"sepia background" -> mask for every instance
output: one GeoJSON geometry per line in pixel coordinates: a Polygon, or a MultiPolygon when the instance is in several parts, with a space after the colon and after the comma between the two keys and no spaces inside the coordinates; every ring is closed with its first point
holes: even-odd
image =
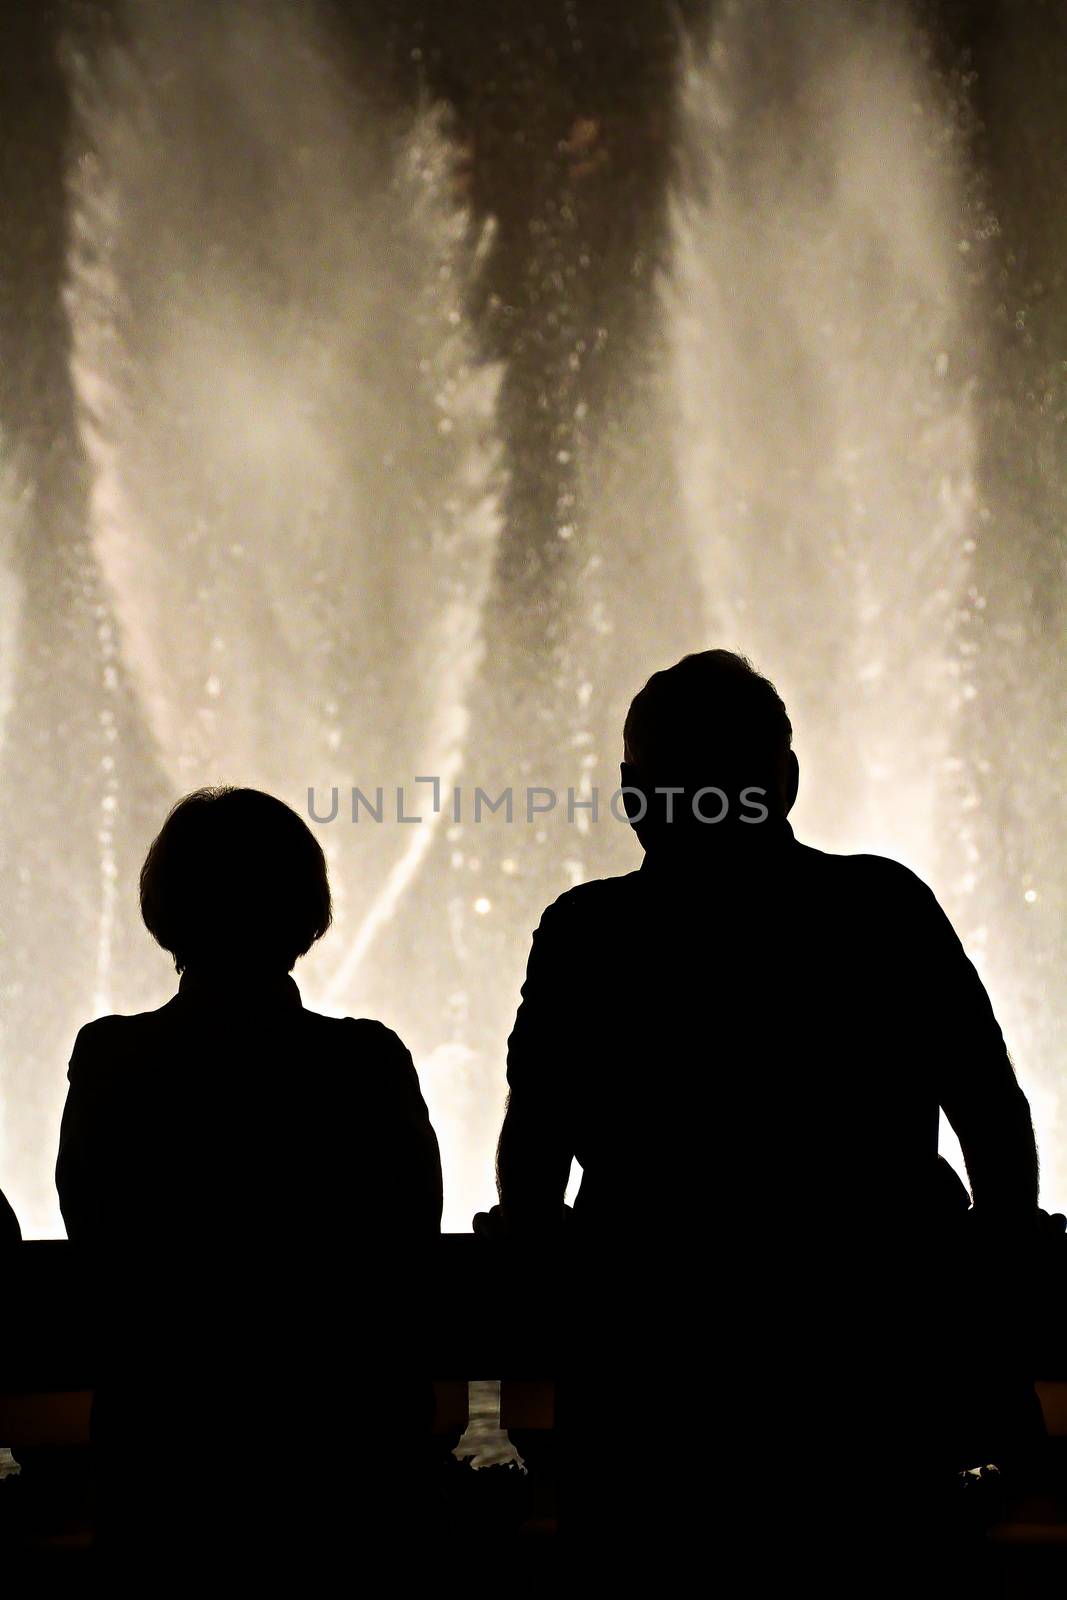
{"type": "MultiPolygon", "coordinates": [[[[296,972],[306,1005],[383,1018],[410,1044],[444,1151],[447,1228],[490,1202],[505,1053],[532,928],[545,904],[572,882],[637,865],[637,844],[610,813],[626,705],[649,673],[694,647],[737,647],[776,682],[792,714],[803,782],[793,822],[806,843],[895,855],[931,881],[986,980],[1036,1117],[1046,1207],[1067,1209],[1067,1115],[1061,1086],[1067,971],[1063,845],[1067,470],[1067,12],[1052,0],[718,0],[522,0],[329,4],[326,0],[67,0],[0,12],[0,1180],[30,1237],[63,1232],[51,1180],[70,1048],[85,1020],[162,1003],[176,980],[138,921],[135,880],[146,847],[174,798],[203,782],[252,783],[326,815],[336,785],[340,815],[317,826],[339,900],[336,928],[296,972]],[[516,791],[515,819],[469,812],[475,787],[516,791]],[[351,786],[387,797],[382,823],[350,821],[351,786]],[[557,809],[526,822],[527,786],[558,792],[557,809]],[[464,797],[434,815],[421,775],[464,797]],[[417,825],[396,822],[397,785],[425,815],[417,825]],[[600,816],[566,807],[599,790],[600,816]]],[[[620,1005],[632,977],[620,942],[620,1005]]]]}

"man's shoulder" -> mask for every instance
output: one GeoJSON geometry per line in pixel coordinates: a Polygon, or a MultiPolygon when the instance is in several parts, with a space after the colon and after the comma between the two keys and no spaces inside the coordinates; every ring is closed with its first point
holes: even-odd
{"type": "Polygon", "coordinates": [[[639,896],[642,881],[640,871],[636,870],[626,874],[586,881],[565,891],[545,909],[541,921],[543,926],[547,923],[560,929],[611,916],[639,896]]]}
{"type": "Polygon", "coordinates": [[[903,863],[890,857],[869,853],[837,854],[798,844],[795,857],[799,873],[829,890],[833,885],[844,895],[862,900],[871,899],[915,909],[927,908],[934,900],[933,892],[918,874],[903,863]]]}

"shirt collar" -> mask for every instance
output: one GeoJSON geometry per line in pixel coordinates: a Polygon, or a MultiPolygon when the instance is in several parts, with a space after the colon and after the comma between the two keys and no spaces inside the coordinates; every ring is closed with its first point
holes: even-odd
{"type": "Polygon", "coordinates": [[[291,974],[271,972],[246,972],[232,968],[186,969],[179,979],[178,996],[184,1007],[191,1006],[229,1010],[253,1008],[258,1011],[302,1009],[300,992],[291,974]]]}
{"type": "Polygon", "coordinates": [[[688,877],[729,876],[777,868],[792,851],[799,848],[790,824],[786,818],[769,817],[763,822],[736,826],[727,834],[715,834],[715,826],[709,823],[706,843],[703,835],[689,835],[693,846],[675,850],[654,849],[646,852],[640,868],[651,876],[679,875],[688,877]]]}

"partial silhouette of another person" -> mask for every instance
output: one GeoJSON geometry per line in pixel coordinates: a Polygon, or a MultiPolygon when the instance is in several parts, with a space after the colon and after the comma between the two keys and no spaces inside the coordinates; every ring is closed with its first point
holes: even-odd
{"type": "Polygon", "coordinates": [[[267,1576],[279,1583],[343,1568],[353,1574],[386,1549],[403,1572],[410,1528],[425,1512],[432,1391],[423,1347],[430,1255],[439,1232],[442,1198],[439,1153],[411,1057],[400,1039],[378,1021],[330,1018],[305,1008],[291,968],[331,926],[331,898],[323,850],[301,817],[274,797],[245,787],[193,792],[174,807],[148,852],[139,882],[143,919],[180,974],[177,994],[156,1012],[99,1018],[81,1029],[71,1057],[56,1181],[69,1237],[89,1259],[99,1351],[92,1431],[99,1469],[99,1559],[152,1591],[176,1565],[267,1576]]]}
{"type": "Polygon", "coordinates": [[[941,1489],[969,1461],[960,1426],[983,1408],[990,1372],[1024,1384],[1007,1319],[994,1317],[1037,1218],[1037,1163],[1030,1114],[981,981],[931,891],[904,865],[873,855],[835,856],[799,843],[788,821],[800,784],[790,720],[776,689],[740,656],[713,649],[655,674],[634,700],[625,723],[622,774],[627,812],[645,857],[638,871],[571,889],[545,911],[535,935],[508,1054],[509,1101],[498,1149],[499,1196],[509,1236],[541,1257],[553,1241],[573,1259],[571,1299],[557,1312],[566,1347],[557,1412],[563,1455],[561,1530],[602,1581],[612,1564],[669,1588],[693,1568],[742,1592],[775,1594],[794,1584],[840,1594],[898,1593],[902,1570],[927,1576],[940,1548],[941,1489]],[[986,1251],[978,1279],[962,1265],[955,1186],[937,1157],[939,1107],[959,1136],[986,1251]],[[582,1171],[569,1228],[564,1228],[566,1183],[574,1160],[582,1171]]]}
{"type": "Polygon", "coordinates": [[[22,1238],[20,1226],[17,1215],[4,1194],[0,1190],[0,1247],[20,1243],[22,1238]]]}

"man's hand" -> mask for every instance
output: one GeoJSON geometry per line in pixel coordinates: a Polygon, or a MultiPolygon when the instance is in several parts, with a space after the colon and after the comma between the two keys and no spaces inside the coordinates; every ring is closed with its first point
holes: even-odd
{"type": "MultiPolygon", "coordinates": [[[[476,1237],[491,1243],[523,1241],[530,1237],[531,1230],[519,1228],[509,1221],[503,1207],[498,1204],[486,1212],[476,1212],[473,1221],[473,1230],[476,1237]]],[[[558,1226],[561,1232],[567,1229],[573,1214],[570,1206],[563,1206],[558,1226]]],[[[535,1231],[539,1240],[550,1236],[550,1232],[539,1226],[535,1231]]]]}
{"type": "Polygon", "coordinates": [[[507,1237],[507,1230],[501,1205],[495,1205],[488,1211],[476,1213],[473,1219],[473,1231],[476,1237],[488,1242],[501,1242],[507,1237]]]}

